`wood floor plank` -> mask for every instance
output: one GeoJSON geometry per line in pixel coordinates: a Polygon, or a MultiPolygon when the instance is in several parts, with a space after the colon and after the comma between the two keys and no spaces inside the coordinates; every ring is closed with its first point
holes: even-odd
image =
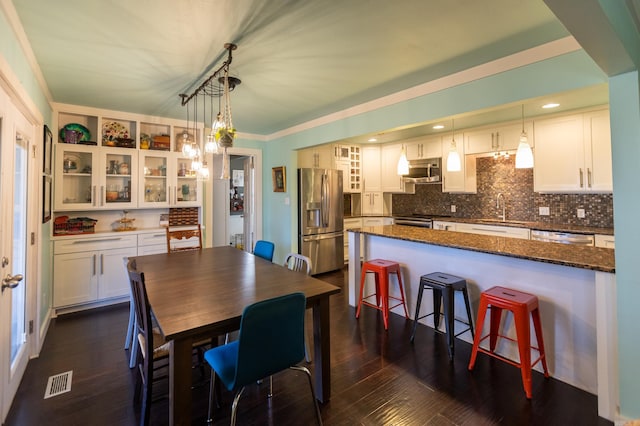
{"type": "MultiPolygon", "coordinates": [[[[317,276],[321,279],[343,288],[343,292],[331,298],[331,370],[332,398],[320,407],[325,425],[419,425],[440,426],[463,425],[581,425],[608,426],[613,424],[597,416],[597,398],[593,395],[535,372],[533,376],[533,400],[525,399],[518,369],[480,354],[473,372],[467,370],[471,345],[457,339],[453,364],[449,362],[446,336],[419,324],[414,345],[410,343],[412,321],[393,313],[389,319],[389,331],[384,330],[381,312],[364,307],[359,319],[355,320],[355,309],[347,304],[346,269],[317,276]]],[[[53,321],[39,358],[30,361],[5,425],[10,426],[52,425],[137,426],[138,408],[133,402],[135,371],[128,368],[128,353],[123,347],[128,315],[128,303],[115,306],[61,316],[53,321]],[[47,377],[69,370],[74,370],[71,392],[43,400],[47,377]]],[[[288,371],[274,375],[274,397],[267,399],[268,382],[246,388],[239,405],[238,424],[307,425],[315,422],[307,381],[299,372],[288,371]]],[[[194,424],[205,425],[208,385],[192,390],[194,424]]],[[[166,397],[152,403],[151,425],[168,425],[168,403],[166,397]]],[[[228,425],[233,395],[223,391],[221,408],[215,411],[214,425],[228,425]]],[[[166,381],[160,381],[154,388],[154,393],[166,395],[166,381]]],[[[198,371],[193,371],[194,383],[203,381],[198,371]]]]}

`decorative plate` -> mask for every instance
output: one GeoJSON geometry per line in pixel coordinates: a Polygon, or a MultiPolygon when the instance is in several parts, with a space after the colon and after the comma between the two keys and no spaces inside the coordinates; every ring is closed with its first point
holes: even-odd
{"type": "Polygon", "coordinates": [[[102,130],[103,144],[116,146],[116,140],[121,138],[125,139],[129,139],[129,130],[121,124],[117,122],[113,121],[107,121],[103,123],[102,130]]]}
{"type": "Polygon", "coordinates": [[[73,143],[77,143],[86,141],[90,141],[91,134],[89,130],[84,126],[80,124],[76,123],[69,123],[62,127],[59,132],[59,137],[62,142],[69,143],[66,139],[67,131],[76,132],[77,136],[77,141],[73,143]]]}

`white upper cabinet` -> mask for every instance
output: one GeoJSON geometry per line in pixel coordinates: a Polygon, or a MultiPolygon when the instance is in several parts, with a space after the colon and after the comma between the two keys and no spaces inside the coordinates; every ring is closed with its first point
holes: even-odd
{"type": "Polygon", "coordinates": [[[363,190],[367,192],[376,191],[382,191],[381,167],[380,146],[374,145],[362,147],[362,174],[364,187],[363,190]]]}
{"type": "Polygon", "coordinates": [[[308,148],[298,151],[298,168],[318,168],[329,169],[333,168],[333,152],[332,147],[329,143],[325,145],[320,145],[308,148]]]}
{"type": "Polygon", "coordinates": [[[408,140],[404,142],[406,149],[407,159],[410,160],[438,158],[442,157],[443,150],[442,149],[442,136],[431,136],[429,137],[422,137],[408,140]]]}
{"type": "Polygon", "coordinates": [[[381,165],[382,187],[382,192],[397,193],[413,193],[415,190],[415,184],[406,182],[404,178],[397,174],[397,166],[404,144],[392,144],[390,145],[383,145],[381,148],[381,165]]]}
{"type": "MultiPolygon", "coordinates": [[[[465,151],[466,154],[479,154],[495,152],[500,152],[517,150],[522,130],[522,123],[512,124],[493,127],[488,127],[464,133],[465,151]]],[[[528,137],[529,144],[533,146],[533,125],[530,121],[525,123],[524,127],[528,137]]]]}
{"type": "Polygon", "coordinates": [[[456,149],[460,157],[461,163],[461,170],[456,172],[447,171],[447,167],[448,155],[451,149],[452,142],[451,135],[442,137],[442,166],[443,186],[442,191],[456,193],[477,193],[476,158],[473,156],[465,156],[463,138],[463,134],[455,134],[456,149]]]}
{"type": "Polygon", "coordinates": [[[608,110],[596,111],[536,121],[534,125],[535,129],[535,141],[534,191],[551,193],[612,192],[611,146],[608,110]]]}

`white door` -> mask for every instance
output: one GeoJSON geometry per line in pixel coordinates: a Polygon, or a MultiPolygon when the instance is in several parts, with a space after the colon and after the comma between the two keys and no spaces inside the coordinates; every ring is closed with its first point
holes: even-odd
{"type": "Polygon", "coordinates": [[[8,100],[1,98],[4,94],[0,92],[0,276],[2,290],[0,296],[0,388],[2,393],[0,403],[3,422],[6,417],[27,364],[29,353],[27,318],[27,302],[33,294],[27,294],[27,290],[38,281],[28,273],[34,269],[27,264],[32,262],[34,256],[29,251],[28,236],[29,228],[28,201],[36,195],[27,191],[31,188],[28,177],[29,151],[33,143],[33,128],[8,100]]]}

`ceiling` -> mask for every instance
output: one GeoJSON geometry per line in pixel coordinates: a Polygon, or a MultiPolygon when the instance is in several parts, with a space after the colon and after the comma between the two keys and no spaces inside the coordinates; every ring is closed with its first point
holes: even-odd
{"type": "MultiPolygon", "coordinates": [[[[187,110],[180,105],[179,93],[190,93],[226,59],[225,42],[238,44],[230,72],[243,81],[232,94],[233,124],[242,133],[268,135],[307,121],[569,35],[565,28],[541,0],[316,0],[101,0],[12,0],[54,102],[183,119],[187,110]]],[[[520,105],[511,105],[463,117],[470,126],[520,117],[520,105]]],[[[607,87],[598,87],[564,95],[563,106],[577,107],[607,102],[607,87]]],[[[431,122],[418,127],[387,132],[388,139],[428,133],[431,122]]]]}

